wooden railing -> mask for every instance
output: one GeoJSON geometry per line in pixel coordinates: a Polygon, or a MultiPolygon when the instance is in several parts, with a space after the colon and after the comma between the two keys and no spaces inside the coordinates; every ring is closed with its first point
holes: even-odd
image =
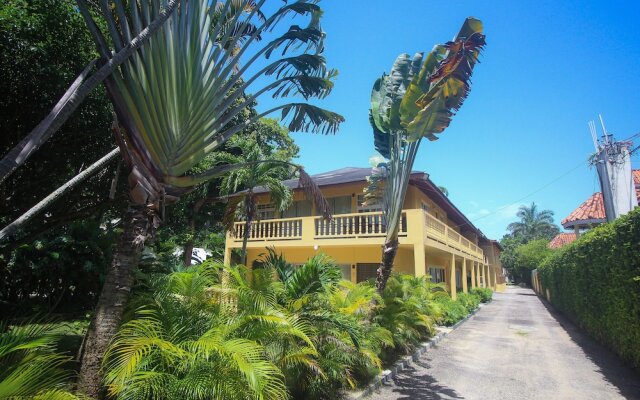
{"type": "MultiPolygon", "coordinates": [[[[260,240],[272,241],[283,240],[298,240],[302,239],[302,228],[303,218],[291,218],[289,219],[266,220],[254,222],[250,233],[249,240],[253,241],[260,240]]],[[[235,240],[242,240],[244,236],[245,222],[235,222],[232,234],[235,240]]]]}
{"type": "Polygon", "coordinates": [[[425,211],[425,221],[427,229],[427,236],[441,243],[466,253],[480,258],[484,257],[481,249],[477,246],[450,227],[430,214],[425,211]]]}
{"type": "MultiPolygon", "coordinates": [[[[315,239],[321,239],[348,238],[381,237],[386,236],[386,224],[382,212],[368,212],[362,213],[334,215],[332,219],[328,221],[318,217],[314,217],[315,239]]],[[[407,230],[407,224],[406,213],[403,212],[400,223],[399,232],[399,236],[406,236],[407,230]]]]}

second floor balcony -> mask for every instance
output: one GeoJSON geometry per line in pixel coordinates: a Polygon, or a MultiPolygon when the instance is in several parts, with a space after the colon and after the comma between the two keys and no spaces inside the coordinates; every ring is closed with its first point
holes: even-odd
{"type": "MultiPolygon", "coordinates": [[[[329,222],[318,216],[262,220],[253,223],[247,247],[285,246],[344,245],[382,245],[386,234],[386,225],[382,212],[364,212],[358,213],[334,215],[329,222]]],[[[402,212],[399,234],[400,244],[413,244],[420,243],[463,254],[471,259],[484,260],[483,250],[454,229],[425,211],[418,209],[409,209],[402,212]]],[[[241,247],[245,230],[245,222],[235,222],[233,230],[227,238],[227,247],[241,247]]]]}

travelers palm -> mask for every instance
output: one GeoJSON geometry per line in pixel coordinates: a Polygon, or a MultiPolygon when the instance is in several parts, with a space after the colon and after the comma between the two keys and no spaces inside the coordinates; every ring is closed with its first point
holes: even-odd
{"type": "MultiPolygon", "coordinates": [[[[233,165],[219,165],[199,174],[189,174],[192,169],[227,140],[264,116],[278,111],[290,130],[334,133],[343,119],[340,115],[303,103],[283,103],[249,118],[236,118],[267,92],[277,99],[293,95],[322,98],[331,92],[335,71],[327,69],[322,53],[324,38],[320,25],[321,10],[316,1],[303,0],[281,6],[267,17],[260,10],[265,0],[228,0],[222,3],[205,0],[183,0],[165,25],[132,57],[104,82],[123,130],[117,128],[116,139],[130,171],[129,180],[131,202],[124,223],[124,231],[111,268],[108,272],[85,345],[80,374],[80,389],[98,398],[102,355],[119,324],[133,280],[133,269],[138,262],[144,243],[161,221],[163,209],[199,184],[237,168],[233,165]],[[279,35],[273,32],[286,15],[309,16],[309,24],[304,27],[295,24],[279,35]],[[275,36],[270,42],[264,40],[267,35],[275,36]]],[[[116,52],[160,14],[167,2],[107,0],[99,2],[110,40],[105,38],[90,14],[84,0],[79,0],[78,4],[103,58],[108,59],[112,52],[107,43],[113,43],[116,52]]]]}
{"type": "Polygon", "coordinates": [[[468,17],[453,41],[437,46],[426,56],[419,52],[412,58],[407,54],[401,54],[396,60],[389,75],[385,74],[374,83],[371,98],[370,121],[373,128],[374,143],[376,150],[387,160],[374,169],[367,188],[366,201],[382,201],[383,209],[386,220],[386,237],[382,252],[382,260],[377,272],[376,286],[379,292],[383,291],[390,274],[398,247],[398,233],[403,205],[412,168],[422,139],[426,138],[432,141],[448,127],[454,114],[462,105],[470,90],[470,77],[485,42],[481,21],[468,17]]]}

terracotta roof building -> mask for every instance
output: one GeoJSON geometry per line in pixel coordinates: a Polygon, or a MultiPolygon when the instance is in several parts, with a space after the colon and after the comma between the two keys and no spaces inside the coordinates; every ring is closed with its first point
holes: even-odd
{"type": "Polygon", "coordinates": [[[548,247],[554,249],[559,248],[572,242],[576,240],[576,238],[577,238],[575,233],[559,233],[556,237],[555,236],[549,244],[548,247]]]}
{"type": "Polygon", "coordinates": [[[606,222],[606,217],[602,193],[596,192],[577,208],[568,215],[561,223],[565,229],[586,229],[592,226],[606,222]]]}
{"type": "MultiPolygon", "coordinates": [[[[580,230],[588,229],[606,222],[606,216],[603,197],[601,192],[597,192],[592,195],[584,202],[567,216],[561,223],[565,229],[573,229],[575,233],[560,233],[549,243],[549,248],[557,248],[572,242],[579,236],[580,230]]],[[[640,169],[632,171],[637,200],[640,204],[640,169]]]]}

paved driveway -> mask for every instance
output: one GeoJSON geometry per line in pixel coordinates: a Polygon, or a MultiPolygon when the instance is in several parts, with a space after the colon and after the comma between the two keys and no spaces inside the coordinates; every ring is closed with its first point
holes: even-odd
{"type": "Polygon", "coordinates": [[[399,399],[413,400],[430,399],[496,399],[640,399],[640,374],[624,366],[616,356],[586,337],[561,316],[546,307],[530,289],[509,288],[506,293],[495,293],[493,302],[483,308],[471,319],[447,336],[434,348],[429,350],[417,363],[397,376],[395,380],[372,395],[370,399],[378,400],[399,399]]]}

